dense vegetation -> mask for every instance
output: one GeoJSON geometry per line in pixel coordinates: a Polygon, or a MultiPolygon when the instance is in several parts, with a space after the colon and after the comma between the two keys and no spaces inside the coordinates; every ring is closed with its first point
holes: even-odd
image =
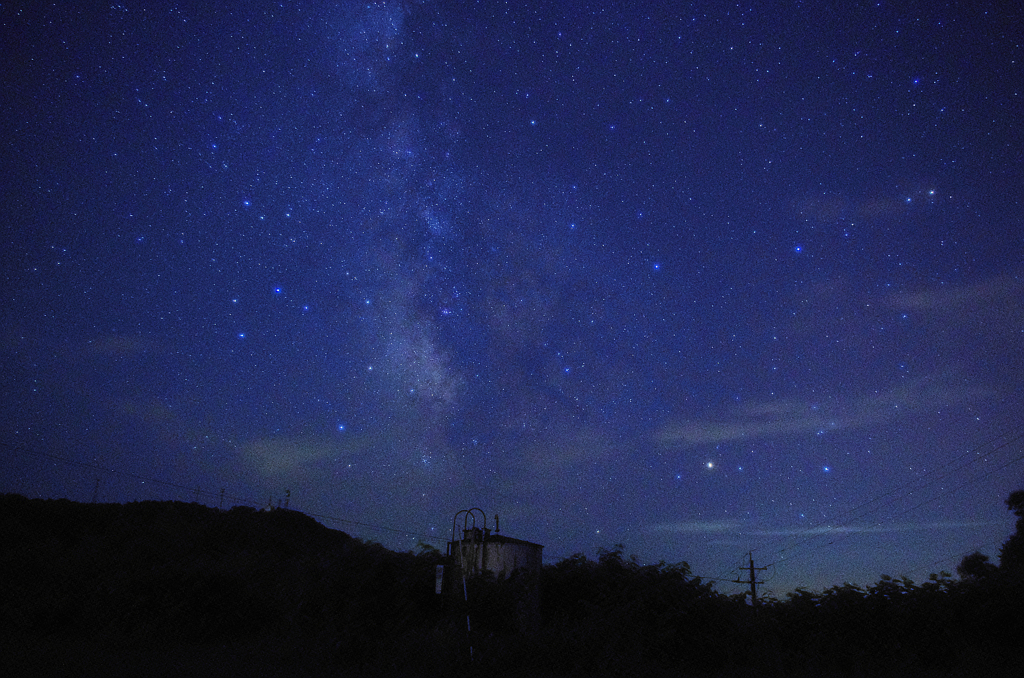
{"type": "Polygon", "coordinates": [[[754,608],[691,577],[686,563],[642,565],[618,547],[600,551],[595,561],[578,554],[541,570],[539,614],[523,614],[524,588],[539,584],[521,576],[502,582],[484,576],[469,582],[471,634],[461,596],[434,594],[435,567],[444,557],[427,546],[418,554],[394,552],[325,527],[297,511],[259,511],[241,506],[226,512],[180,501],[98,505],[0,495],[0,650],[14,675],[176,676],[181,675],[504,675],[541,676],[652,675],[701,676],[1024,675],[1023,544],[1024,492],[1015,492],[1007,503],[1019,518],[1016,532],[1003,546],[998,567],[979,553],[964,559],[957,579],[942,573],[921,584],[886,577],[866,588],[848,585],[817,593],[800,590],[754,608]]]}

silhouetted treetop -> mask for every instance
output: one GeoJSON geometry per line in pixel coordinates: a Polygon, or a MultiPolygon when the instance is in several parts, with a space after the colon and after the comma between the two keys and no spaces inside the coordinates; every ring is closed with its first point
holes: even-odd
{"type": "Polygon", "coordinates": [[[1014,532],[1003,545],[1000,551],[1000,568],[1004,573],[1019,576],[1024,575],[1024,490],[1018,490],[1011,493],[1006,501],[1007,506],[1018,518],[1014,532]]]}
{"type": "Polygon", "coordinates": [[[1024,518],[1024,490],[1019,490],[1012,492],[1006,501],[1007,506],[1014,514],[1020,518],[1024,518]]]}
{"type": "Polygon", "coordinates": [[[957,569],[957,573],[962,579],[983,580],[995,574],[998,570],[997,566],[989,561],[989,556],[983,554],[976,550],[975,552],[964,557],[957,569]]]}

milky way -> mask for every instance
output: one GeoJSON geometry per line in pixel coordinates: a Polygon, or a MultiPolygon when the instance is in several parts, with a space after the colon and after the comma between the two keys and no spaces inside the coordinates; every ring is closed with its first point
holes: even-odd
{"type": "Polygon", "coordinates": [[[549,560],[620,543],[643,560],[687,561],[727,589],[746,553],[774,566],[776,591],[947,569],[976,548],[989,554],[1013,526],[1001,501],[1021,484],[1019,414],[1024,368],[1020,165],[1016,129],[1021,118],[1019,20],[985,7],[782,8],[772,3],[651,4],[638,11],[620,3],[383,2],[192,7],[164,3],[87,7],[32,4],[2,12],[3,27],[19,36],[4,107],[3,418],[11,453],[2,490],[83,500],[183,499],[273,505],[289,489],[291,506],[398,549],[444,540],[455,512],[475,505],[500,515],[509,534],[545,544],[549,560]]]}

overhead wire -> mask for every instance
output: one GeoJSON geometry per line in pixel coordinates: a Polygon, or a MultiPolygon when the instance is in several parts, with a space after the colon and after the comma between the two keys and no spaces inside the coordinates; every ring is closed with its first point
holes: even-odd
{"type": "MultiPolygon", "coordinates": [[[[101,472],[185,491],[199,496],[228,499],[239,504],[253,507],[262,505],[262,503],[248,498],[231,495],[219,491],[213,492],[196,487],[167,481],[127,471],[111,468],[97,464],[73,459],[56,454],[29,449],[23,446],[0,441],[0,445],[18,454],[53,460],[69,465],[92,469],[101,472]]],[[[372,530],[415,537],[422,541],[429,541],[437,543],[445,543],[444,539],[432,536],[423,535],[407,530],[343,518],[325,514],[302,512],[306,515],[346,525],[351,525],[372,530]]]]}
{"type": "MultiPolygon", "coordinates": [[[[994,453],[1024,439],[1024,431],[1012,429],[993,436],[953,460],[954,466],[943,466],[944,473],[922,483],[921,481],[937,473],[939,469],[930,471],[914,482],[902,485],[862,503],[847,512],[844,520],[829,524],[821,523],[801,531],[805,536],[775,551],[780,554],[787,554],[794,549],[830,534],[837,534],[828,545],[847,538],[857,531],[847,529],[855,521],[927,488],[976,463],[988,460],[982,454],[985,448],[1008,436],[1013,436],[988,451],[994,453]],[[864,510],[888,497],[892,498],[868,510],[864,510]]],[[[153,484],[193,493],[197,496],[218,497],[251,506],[258,506],[262,503],[249,498],[204,490],[200,487],[185,485],[44,452],[5,442],[0,442],[5,447],[17,453],[43,458],[153,484]]],[[[312,517],[371,530],[414,537],[423,542],[445,543],[444,539],[397,528],[343,518],[327,514],[305,513],[312,517]]],[[[1022,455],[938,495],[933,496],[893,516],[898,517],[977,482],[1013,464],[1024,460],[1022,455]]],[[[727,573],[714,577],[699,577],[702,581],[717,582],[732,582],[727,573]]],[[[756,546],[751,552],[768,550],[770,544],[756,546]]]]}
{"type": "MultiPolygon", "coordinates": [[[[119,476],[163,486],[187,491],[191,493],[198,493],[203,496],[220,497],[220,492],[213,492],[192,486],[184,485],[142,475],[127,471],[111,468],[93,463],[72,459],[51,453],[28,449],[22,446],[0,441],[0,445],[19,454],[49,459],[70,465],[93,469],[100,472],[119,476]]],[[[260,503],[249,498],[235,496],[224,494],[223,497],[249,506],[258,506],[260,503]]]]}
{"type": "MultiPolygon", "coordinates": [[[[956,561],[958,565],[967,556],[971,554],[982,550],[1001,545],[1001,540],[979,546],[955,556],[948,556],[932,562],[926,565],[918,566],[904,570],[905,573],[910,574],[919,572],[933,574],[935,566],[953,561],[956,561]]],[[[956,565],[952,566],[955,570],[956,565]]]]}
{"type": "MultiPolygon", "coordinates": [[[[828,546],[857,532],[848,529],[854,521],[891,505],[911,495],[916,491],[921,491],[976,463],[989,460],[983,455],[985,448],[994,445],[1002,439],[1007,438],[988,452],[994,453],[1024,439],[1024,430],[1010,428],[985,440],[954,459],[952,468],[948,465],[931,470],[913,482],[902,485],[860,504],[847,512],[842,520],[814,525],[798,532],[803,537],[781,548],[774,549],[774,553],[784,556],[794,549],[831,534],[840,533],[840,537],[832,539],[828,546]],[[923,483],[921,481],[941,471],[945,473],[923,483]],[[890,499],[869,510],[863,510],[889,497],[890,499]]],[[[931,497],[893,517],[898,517],[947,495],[1024,459],[1022,455],[947,492],[931,497]]],[[[780,539],[754,547],[750,553],[771,550],[772,545],[783,541],[780,539]]],[[[730,581],[724,574],[714,579],[721,581],[730,581]]],[[[774,560],[768,565],[776,565],[774,560]]]]}
{"type": "MultiPolygon", "coordinates": [[[[945,465],[942,469],[944,473],[923,483],[921,481],[939,472],[940,468],[930,471],[914,482],[908,483],[873,498],[846,512],[846,516],[842,520],[818,524],[801,531],[805,536],[776,551],[786,552],[833,533],[850,534],[846,530],[855,520],[867,516],[910,496],[916,491],[921,491],[942,481],[973,464],[988,460],[980,454],[984,448],[1009,435],[1014,436],[992,449],[993,453],[1003,449],[1024,438],[1024,431],[1010,431],[992,437],[980,445],[957,457],[952,463],[956,464],[967,457],[967,462],[951,467],[945,465]],[[888,497],[890,499],[869,510],[863,510],[888,497]]],[[[1017,458],[985,474],[941,494],[933,496],[918,504],[896,515],[902,515],[962,488],[1021,459],[1017,458]]],[[[770,544],[756,546],[752,551],[762,551],[769,550],[770,544]]]]}
{"type": "MultiPolygon", "coordinates": [[[[1024,461],[1024,455],[1021,455],[1003,464],[969,480],[945,492],[946,495],[950,495],[991,475],[1007,467],[1019,462],[1024,461]]],[[[934,501],[940,497],[933,496],[890,517],[894,519],[912,512],[934,501]]],[[[852,531],[845,531],[828,543],[832,544],[847,538],[856,532],[852,531]]],[[[873,524],[874,526],[881,525],[882,521],[878,521],[873,524]]]]}

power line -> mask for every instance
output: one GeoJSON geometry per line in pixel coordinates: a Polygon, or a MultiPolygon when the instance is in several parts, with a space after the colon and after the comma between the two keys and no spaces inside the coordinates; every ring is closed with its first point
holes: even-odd
{"type": "MultiPolygon", "coordinates": [[[[847,517],[841,521],[829,523],[820,523],[803,531],[804,537],[778,550],[780,552],[786,552],[824,536],[834,533],[839,533],[843,535],[832,542],[845,538],[852,533],[844,531],[855,520],[885,508],[913,494],[914,490],[922,490],[949,477],[974,463],[988,460],[980,456],[982,448],[992,445],[1001,438],[1010,435],[1014,436],[994,448],[991,452],[997,452],[1024,438],[1024,432],[1010,431],[990,438],[981,445],[955,458],[954,463],[970,457],[965,463],[952,467],[943,467],[944,473],[921,485],[921,480],[938,473],[939,469],[930,471],[916,481],[896,488],[859,505],[847,512],[847,517]],[[892,498],[869,510],[863,510],[887,497],[892,498]]],[[[896,515],[902,515],[934,501],[940,497],[948,495],[993,473],[1024,458],[1019,457],[970,481],[964,483],[949,491],[944,491],[896,515]]],[[[770,544],[757,546],[754,551],[767,549],[770,544]]]]}
{"type": "Polygon", "coordinates": [[[918,566],[904,570],[909,573],[922,572],[927,572],[930,574],[935,566],[955,560],[958,564],[968,555],[975,552],[980,552],[980,550],[1002,545],[999,541],[993,542],[977,547],[965,552],[958,556],[945,557],[924,566],[918,566]]]}
{"type": "MultiPolygon", "coordinates": [[[[954,459],[952,463],[957,465],[951,468],[947,465],[930,471],[915,481],[900,486],[860,504],[846,513],[846,518],[837,523],[820,523],[800,531],[805,536],[782,548],[777,549],[778,553],[782,554],[824,536],[842,531],[841,536],[830,541],[828,546],[855,533],[847,529],[854,520],[875,512],[913,494],[915,490],[922,490],[939,482],[979,461],[988,461],[982,454],[984,448],[994,445],[1002,439],[1008,438],[993,448],[990,452],[997,452],[1024,438],[1024,433],[1019,429],[1010,429],[993,436],[954,459]],[[870,510],[865,509],[888,497],[892,498],[870,510]],[[941,471],[945,471],[940,475],[922,484],[921,481],[941,471]]],[[[958,486],[948,492],[944,491],[898,514],[903,515],[976,482],[1006,467],[1022,460],[1024,455],[1011,460],[1004,464],[958,486]]],[[[781,539],[754,547],[753,551],[767,550],[773,543],[784,543],[781,539]]],[[[716,581],[731,581],[726,573],[714,579],[716,581]]]]}
{"type": "Polygon", "coordinates": [[[378,525],[322,514],[303,512],[306,515],[312,517],[350,525],[354,525],[375,530],[415,537],[421,541],[431,541],[437,543],[447,543],[446,539],[438,537],[422,535],[417,533],[402,529],[378,525]]]}
{"type": "MultiPolygon", "coordinates": [[[[258,506],[262,503],[251,499],[224,494],[223,490],[216,492],[210,492],[194,486],[188,486],[121,470],[106,467],[96,464],[72,459],[50,453],[33,450],[6,442],[0,442],[0,444],[16,453],[54,460],[65,464],[87,468],[132,479],[185,491],[208,497],[226,498],[247,506],[258,506]]],[[[431,541],[437,543],[445,543],[444,539],[432,536],[421,535],[407,530],[347,519],[329,515],[302,512],[306,515],[348,525],[353,525],[368,529],[415,537],[423,541],[431,541]]],[[[98,492],[98,478],[97,489],[94,493],[98,492]]]]}
{"type": "MultiPolygon", "coordinates": [[[[1013,464],[1024,460],[1024,454],[985,473],[959,485],[944,493],[946,495],[950,495],[991,475],[1013,464]]],[[[903,511],[892,516],[892,518],[897,518],[908,513],[910,513],[936,500],[942,494],[925,500],[903,511]]],[[[847,531],[829,542],[830,545],[849,537],[853,532],[847,531]]],[[[874,525],[880,525],[882,521],[877,521],[874,525]]]]}
{"type": "MultiPolygon", "coordinates": [[[[193,486],[188,486],[121,470],[106,467],[96,464],[72,459],[50,453],[32,450],[5,442],[0,442],[5,447],[20,454],[45,458],[71,465],[78,466],[149,483],[191,492],[198,492],[205,496],[218,497],[222,496],[220,492],[209,492],[193,486]]],[[[248,498],[226,495],[222,497],[251,506],[256,506],[260,503],[248,498]]]]}

